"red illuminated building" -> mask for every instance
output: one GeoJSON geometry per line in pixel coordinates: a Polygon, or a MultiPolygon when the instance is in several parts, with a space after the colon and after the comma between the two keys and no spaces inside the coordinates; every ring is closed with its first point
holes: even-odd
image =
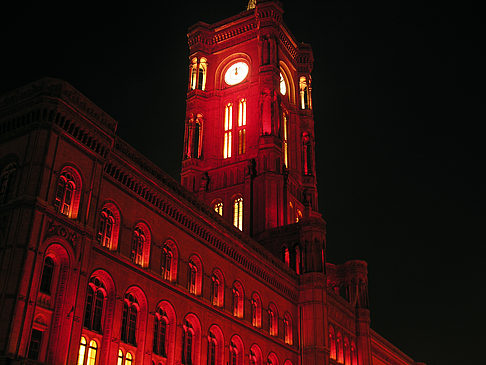
{"type": "Polygon", "coordinates": [[[409,365],[418,364],[370,328],[366,262],[352,260],[341,265],[326,263],[325,222],[318,211],[312,103],[312,48],[296,40],[282,21],[282,7],[278,1],[250,1],[248,10],[215,24],[198,23],[189,29],[189,75],[181,179],[179,184],[116,135],[117,122],[63,80],[43,79],[0,97],[0,289],[0,364],[84,364],[304,365],[331,364],[360,365],[409,365]]]}

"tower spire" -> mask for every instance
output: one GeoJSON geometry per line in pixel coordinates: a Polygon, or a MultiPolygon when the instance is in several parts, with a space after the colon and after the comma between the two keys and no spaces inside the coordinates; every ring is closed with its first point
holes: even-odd
{"type": "Polygon", "coordinates": [[[250,0],[248,1],[247,10],[255,9],[256,5],[256,0],[250,0]]]}

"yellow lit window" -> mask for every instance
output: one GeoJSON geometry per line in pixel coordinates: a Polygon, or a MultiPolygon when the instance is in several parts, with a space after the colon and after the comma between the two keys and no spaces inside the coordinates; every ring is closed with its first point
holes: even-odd
{"type": "Polygon", "coordinates": [[[299,80],[300,99],[301,109],[311,109],[311,102],[309,86],[307,80],[305,76],[301,76],[299,80]]]}
{"type": "Polygon", "coordinates": [[[230,158],[232,155],[232,122],[233,104],[229,103],[228,103],[225,108],[224,132],[224,141],[223,154],[223,158],[230,158]]]}
{"type": "Polygon", "coordinates": [[[288,161],[288,117],[286,113],[283,113],[283,145],[284,163],[286,168],[290,167],[289,166],[288,161]]]}
{"type": "Polygon", "coordinates": [[[223,214],[223,203],[221,202],[219,202],[214,205],[214,209],[218,214],[222,216],[223,214]]]}
{"type": "Polygon", "coordinates": [[[84,360],[86,349],[87,342],[85,336],[81,337],[79,350],[78,359],[77,365],[84,365],[84,360]]]}
{"type": "Polygon", "coordinates": [[[123,352],[120,348],[118,351],[118,354],[117,365],[123,365],[123,359],[124,357],[123,352]]]}
{"type": "Polygon", "coordinates": [[[126,354],[125,365],[132,365],[133,359],[133,357],[131,353],[129,352],[126,354]]]}
{"type": "Polygon", "coordinates": [[[91,340],[89,344],[88,357],[87,361],[87,365],[95,365],[96,363],[96,358],[98,346],[96,342],[97,341],[91,340]]]}
{"type": "Polygon", "coordinates": [[[243,199],[244,198],[240,197],[234,200],[234,213],[233,222],[234,226],[241,230],[243,229],[243,199]]]}
{"type": "Polygon", "coordinates": [[[238,135],[238,154],[244,154],[246,151],[246,113],[247,108],[246,105],[246,99],[241,99],[239,103],[238,114],[238,128],[239,126],[238,135]]]}

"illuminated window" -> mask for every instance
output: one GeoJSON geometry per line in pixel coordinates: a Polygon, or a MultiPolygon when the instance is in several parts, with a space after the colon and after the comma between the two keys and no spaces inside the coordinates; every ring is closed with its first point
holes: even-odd
{"type": "Polygon", "coordinates": [[[201,295],[202,291],[202,263],[199,257],[194,254],[190,259],[188,265],[188,288],[189,292],[195,295],[201,295]]]}
{"type": "Polygon", "coordinates": [[[237,365],[238,352],[236,346],[233,342],[230,342],[229,352],[229,356],[230,362],[229,360],[229,365],[237,365]]]}
{"type": "Polygon", "coordinates": [[[78,356],[77,365],[84,365],[84,361],[86,350],[87,342],[85,337],[83,336],[82,335],[80,342],[79,350],[78,352],[78,356]]]}
{"type": "Polygon", "coordinates": [[[302,211],[301,213],[300,209],[297,208],[296,211],[296,223],[298,223],[301,219],[302,221],[302,211]]]}
{"type": "Polygon", "coordinates": [[[208,336],[208,362],[207,360],[208,365],[215,365],[216,363],[216,351],[217,343],[215,335],[211,332],[210,332],[208,336]]]}
{"type": "Polygon", "coordinates": [[[130,344],[136,347],[136,331],[137,327],[138,307],[138,303],[136,299],[130,294],[126,294],[124,299],[122,317],[121,340],[125,343],[130,344]]]}
{"type": "Polygon", "coordinates": [[[284,111],[283,116],[283,141],[283,146],[284,164],[287,169],[289,167],[288,154],[288,115],[284,111]]]}
{"type": "Polygon", "coordinates": [[[349,340],[347,336],[345,337],[344,338],[344,364],[346,365],[350,365],[351,361],[350,353],[349,340]]]}
{"type": "Polygon", "coordinates": [[[286,246],[284,249],[283,255],[284,253],[284,261],[288,268],[289,266],[290,268],[290,253],[288,248],[286,246]]]}
{"type": "Polygon", "coordinates": [[[286,344],[292,345],[293,343],[292,330],[292,321],[291,317],[289,313],[286,313],[284,316],[283,326],[284,334],[284,340],[286,344]]]}
{"type": "Polygon", "coordinates": [[[189,365],[193,365],[193,357],[194,335],[194,329],[192,325],[186,320],[183,325],[183,329],[182,350],[182,364],[189,365]]]}
{"type": "Polygon", "coordinates": [[[337,362],[342,363],[340,364],[344,363],[344,358],[343,343],[342,336],[340,332],[337,332],[336,341],[336,357],[337,362]]]}
{"type": "Polygon", "coordinates": [[[155,315],[154,333],[153,342],[153,353],[167,358],[166,344],[167,340],[168,326],[168,318],[166,313],[160,308],[158,308],[155,315]]]}
{"type": "Polygon", "coordinates": [[[245,129],[246,124],[247,106],[246,99],[242,99],[239,101],[238,116],[238,154],[244,154],[246,151],[246,127],[245,129]]]}
{"type": "Polygon", "coordinates": [[[172,279],[172,270],[173,258],[173,254],[169,247],[165,247],[162,251],[162,266],[161,264],[162,276],[163,276],[165,280],[167,280],[171,281],[172,279]]]}
{"type": "Polygon", "coordinates": [[[54,262],[52,258],[48,256],[48,257],[45,258],[41,280],[40,287],[40,292],[50,295],[51,293],[51,288],[54,270],[54,262]]]}
{"type": "Polygon", "coordinates": [[[261,318],[262,306],[260,297],[257,293],[253,293],[251,300],[251,311],[252,325],[255,327],[261,327],[261,318]]]}
{"type": "Polygon", "coordinates": [[[100,225],[98,233],[97,238],[98,243],[105,247],[111,247],[111,243],[114,224],[115,220],[114,219],[113,214],[109,209],[104,208],[101,213],[100,221],[100,225]]]}
{"type": "Polygon", "coordinates": [[[201,58],[199,63],[198,72],[197,88],[200,90],[205,90],[207,74],[207,61],[205,58],[201,58]]]}
{"type": "Polygon", "coordinates": [[[131,252],[131,260],[137,265],[144,266],[143,257],[146,241],[146,237],[144,232],[141,227],[136,227],[133,232],[131,252]]]}
{"type": "Polygon", "coordinates": [[[286,95],[287,89],[284,78],[282,73],[280,73],[280,92],[282,95],[286,95]]]}
{"type": "Polygon", "coordinates": [[[194,263],[190,262],[189,265],[189,290],[192,294],[196,294],[196,284],[197,276],[198,272],[197,267],[194,263]]]}
{"type": "Polygon", "coordinates": [[[252,351],[254,350],[250,350],[249,361],[249,365],[256,365],[257,363],[257,358],[254,352],[252,351]]]}
{"type": "Polygon", "coordinates": [[[98,347],[98,346],[96,342],[97,341],[91,340],[89,344],[88,354],[87,359],[87,365],[95,365],[96,363],[96,358],[98,347]]]}
{"type": "Polygon", "coordinates": [[[279,335],[278,334],[278,320],[277,311],[275,305],[271,304],[270,305],[268,309],[269,331],[270,335],[275,336],[279,335]]]}
{"type": "MultiPolygon", "coordinates": [[[[120,349],[118,350],[117,365],[123,365],[123,361],[124,357],[123,351],[120,349]]],[[[80,365],[79,363],[78,365],[80,365]]]]}
{"type": "Polygon", "coordinates": [[[355,341],[352,341],[350,347],[350,365],[357,365],[357,357],[356,346],[354,342],[355,341]]]}
{"type": "Polygon", "coordinates": [[[73,196],[76,188],[73,176],[68,172],[63,172],[59,178],[58,183],[54,205],[57,211],[58,211],[64,215],[70,216],[73,202],[73,196]]]}
{"type": "Polygon", "coordinates": [[[38,360],[39,358],[41,348],[43,333],[42,331],[36,329],[32,329],[30,343],[29,342],[28,358],[32,360],[38,360]]]}
{"type": "Polygon", "coordinates": [[[334,330],[335,329],[331,326],[329,326],[329,338],[330,354],[330,358],[334,360],[336,360],[336,340],[334,330]]]}
{"type": "Polygon", "coordinates": [[[295,269],[297,274],[300,274],[301,272],[301,251],[299,246],[295,246],[295,269]]]}
{"type": "Polygon", "coordinates": [[[125,365],[132,365],[133,363],[133,355],[129,352],[127,352],[125,360],[125,365]]]}
{"type": "Polygon", "coordinates": [[[190,86],[191,90],[192,90],[196,89],[197,83],[197,58],[193,58],[190,67],[190,86]]]}
{"type": "Polygon", "coordinates": [[[229,103],[228,103],[225,108],[224,131],[224,139],[223,154],[223,158],[230,158],[232,155],[232,130],[233,128],[232,124],[233,104],[229,103]]]}
{"type": "Polygon", "coordinates": [[[302,145],[303,151],[303,171],[305,175],[312,175],[312,152],[311,139],[308,133],[304,131],[302,141],[303,147],[302,145]]]}
{"type": "Polygon", "coordinates": [[[301,109],[311,109],[311,101],[309,85],[305,76],[301,76],[299,81],[300,97],[300,103],[301,109]]]}
{"type": "Polygon", "coordinates": [[[239,282],[235,282],[232,289],[232,307],[233,315],[240,318],[243,318],[244,304],[244,297],[243,288],[239,282]]]}
{"type": "Polygon", "coordinates": [[[233,209],[233,222],[234,226],[241,230],[243,230],[243,197],[239,197],[234,200],[233,209]]]}
{"type": "Polygon", "coordinates": [[[223,214],[223,204],[222,202],[218,202],[216,203],[215,203],[213,207],[216,212],[220,215],[222,216],[223,214]]]}
{"type": "Polygon", "coordinates": [[[103,295],[106,291],[102,282],[97,278],[92,278],[88,284],[87,295],[85,310],[84,327],[91,330],[101,333],[102,331],[102,320],[105,296],[103,295]]]}
{"type": "Polygon", "coordinates": [[[0,204],[6,203],[12,194],[16,172],[16,168],[15,164],[11,163],[6,166],[0,173],[0,204]]]}

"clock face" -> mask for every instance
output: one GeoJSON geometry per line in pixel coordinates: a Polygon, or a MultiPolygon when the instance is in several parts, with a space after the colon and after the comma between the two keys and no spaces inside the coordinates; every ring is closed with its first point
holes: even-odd
{"type": "Polygon", "coordinates": [[[235,63],[229,67],[225,74],[224,79],[226,83],[227,84],[231,86],[231,85],[235,85],[241,82],[247,77],[249,69],[248,64],[245,63],[240,61],[235,63]]]}

